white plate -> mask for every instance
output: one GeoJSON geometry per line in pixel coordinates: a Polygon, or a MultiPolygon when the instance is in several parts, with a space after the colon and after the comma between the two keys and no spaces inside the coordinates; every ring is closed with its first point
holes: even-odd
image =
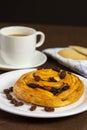
{"type": "Polygon", "coordinates": [[[0,69],[3,70],[8,70],[19,69],[32,68],[39,66],[45,63],[47,59],[47,56],[43,53],[39,51],[35,51],[35,54],[33,58],[32,59],[32,63],[28,63],[30,64],[26,66],[27,65],[23,66],[14,66],[6,64],[0,56],[0,69]]]}
{"type": "Polygon", "coordinates": [[[26,69],[24,70],[20,70],[12,71],[5,73],[1,75],[0,76],[0,109],[1,109],[10,113],[12,113],[18,115],[29,117],[45,118],[49,118],[62,117],[74,115],[85,111],[87,110],[87,79],[83,78],[84,77],[79,76],[80,78],[83,82],[85,86],[85,90],[83,96],[76,102],[71,105],[66,106],[64,107],[56,108],[54,112],[48,112],[44,111],[44,107],[39,107],[39,105],[35,111],[31,111],[28,109],[32,106],[30,104],[24,103],[24,105],[19,107],[16,107],[11,104],[9,100],[7,100],[5,94],[3,93],[3,89],[8,88],[11,86],[13,86],[17,79],[23,74],[30,71],[35,70],[33,69],[26,69]]]}

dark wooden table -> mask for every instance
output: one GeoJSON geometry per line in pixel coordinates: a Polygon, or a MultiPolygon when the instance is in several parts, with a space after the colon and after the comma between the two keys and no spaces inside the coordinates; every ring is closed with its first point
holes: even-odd
{"type": "MultiPolygon", "coordinates": [[[[84,112],[76,115],[62,118],[42,119],[38,118],[24,117],[16,115],[11,114],[7,112],[0,110],[0,130],[19,130],[17,129],[24,130],[60,130],[87,130],[87,111],[84,112]]],[[[65,47],[71,44],[74,44],[82,46],[87,47],[87,27],[83,27],[67,26],[50,25],[32,24],[23,24],[15,23],[17,24],[11,23],[0,23],[0,27],[11,25],[24,25],[32,27],[36,29],[44,32],[46,36],[46,39],[44,45],[38,49],[41,51],[46,48],[55,47],[65,47]]],[[[69,69],[64,66],[61,65],[56,61],[50,57],[48,57],[48,59],[46,63],[42,66],[47,66],[50,68],[55,66],[59,66],[64,69],[69,70],[69,69]]],[[[1,70],[0,69],[0,73],[4,73],[7,71],[1,70]]]]}

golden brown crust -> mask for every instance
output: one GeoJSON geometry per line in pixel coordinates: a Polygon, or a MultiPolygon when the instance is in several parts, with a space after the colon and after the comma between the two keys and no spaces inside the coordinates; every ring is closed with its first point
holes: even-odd
{"type": "Polygon", "coordinates": [[[74,45],[70,45],[69,48],[73,49],[81,54],[85,55],[86,57],[87,55],[87,48],[80,46],[74,45]]]}
{"type": "Polygon", "coordinates": [[[65,58],[69,58],[75,60],[87,60],[87,57],[84,55],[72,49],[64,49],[62,50],[61,50],[57,53],[60,55],[65,58]]]}
{"type": "Polygon", "coordinates": [[[15,84],[13,88],[13,91],[16,96],[20,99],[26,102],[36,104],[41,106],[58,107],[64,106],[72,103],[76,101],[80,98],[83,93],[84,89],[84,86],[81,80],[76,76],[75,75],[68,72],[62,70],[58,71],[51,69],[39,69],[41,70],[36,70],[25,74],[21,76],[15,84]]]}

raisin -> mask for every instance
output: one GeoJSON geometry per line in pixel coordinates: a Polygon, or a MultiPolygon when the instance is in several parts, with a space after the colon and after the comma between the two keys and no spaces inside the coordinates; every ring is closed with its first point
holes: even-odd
{"type": "Polygon", "coordinates": [[[60,76],[59,74],[60,79],[64,79],[66,75],[66,71],[63,70],[60,74],[60,76]]]}
{"type": "Polygon", "coordinates": [[[8,100],[12,100],[12,96],[10,94],[6,94],[6,96],[8,100]]]}
{"type": "Polygon", "coordinates": [[[49,82],[57,82],[56,78],[55,80],[54,77],[50,77],[49,80],[49,82]]]}
{"type": "Polygon", "coordinates": [[[25,104],[23,102],[19,102],[20,107],[21,106],[25,104]]]}
{"type": "Polygon", "coordinates": [[[36,76],[34,75],[35,82],[36,81],[40,81],[41,80],[40,76],[36,76]]]}
{"type": "Polygon", "coordinates": [[[4,89],[4,91],[2,91],[6,94],[9,94],[10,92],[10,90],[8,89],[4,89]]]}
{"type": "Polygon", "coordinates": [[[33,88],[37,88],[38,85],[34,83],[30,83],[26,85],[30,86],[29,87],[33,88]]]}
{"type": "Polygon", "coordinates": [[[10,87],[9,90],[11,92],[13,92],[13,87],[10,87]]]}
{"type": "Polygon", "coordinates": [[[13,104],[16,106],[22,106],[23,104],[23,102],[19,102],[17,101],[13,104]]]}
{"type": "Polygon", "coordinates": [[[55,87],[51,88],[50,92],[54,93],[52,94],[55,95],[56,95],[61,92],[61,88],[53,88],[55,87]]]}
{"type": "Polygon", "coordinates": [[[17,103],[17,100],[13,98],[10,103],[15,104],[17,103]]]}
{"type": "Polygon", "coordinates": [[[60,72],[61,69],[58,67],[53,68],[54,71],[60,72]]]}
{"type": "Polygon", "coordinates": [[[52,107],[45,107],[44,110],[48,112],[54,112],[55,109],[52,107]]]}
{"type": "Polygon", "coordinates": [[[64,85],[66,86],[63,86],[62,90],[64,91],[69,89],[71,87],[68,85],[64,85]]]}
{"type": "Polygon", "coordinates": [[[35,110],[37,106],[35,104],[30,107],[30,111],[34,111],[35,110]]]}

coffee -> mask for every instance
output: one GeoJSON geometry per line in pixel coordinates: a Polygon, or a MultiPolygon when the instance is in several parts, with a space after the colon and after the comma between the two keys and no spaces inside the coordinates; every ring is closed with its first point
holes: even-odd
{"type": "Polygon", "coordinates": [[[30,34],[11,34],[8,36],[28,36],[30,34]]]}

